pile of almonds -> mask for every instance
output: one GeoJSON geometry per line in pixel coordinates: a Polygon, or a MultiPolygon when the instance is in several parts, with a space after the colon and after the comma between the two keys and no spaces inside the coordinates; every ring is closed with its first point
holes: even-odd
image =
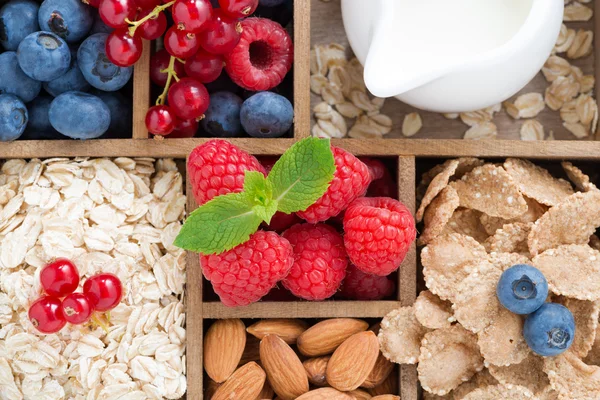
{"type": "Polygon", "coordinates": [[[297,319],[266,319],[258,321],[247,328],[241,319],[216,320],[209,328],[204,337],[204,369],[209,378],[204,395],[207,400],[265,400],[269,399],[282,400],[400,400],[399,396],[391,393],[398,393],[397,376],[393,374],[394,364],[390,362],[380,353],[377,335],[379,328],[378,324],[369,328],[369,324],[363,320],[347,318],[336,318],[321,321],[309,327],[305,321],[297,319]]]}

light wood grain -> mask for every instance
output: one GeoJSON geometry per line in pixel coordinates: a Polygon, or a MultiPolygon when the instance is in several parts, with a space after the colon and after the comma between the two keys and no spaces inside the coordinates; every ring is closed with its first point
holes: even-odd
{"type": "Polygon", "coordinates": [[[311,4],[309,0],[296,0],[294,3],[294,87],[294,137],[299,139],[310,136],[310,116],[311,112],[310,101],[311,103],[309,86],[310,74],[310,33],[311,15],[310,10],[311,4]]]}
{"type": "Polygon", "coordinates": [[[149,76],[150,66],[151,44],[149,41],[143,40],[143,51],[139,61],[136,64],[134,68],[133,83],[133,139],[148,139],[148,132],[145,123],[145,116],[150,104],[150,74],[149,76]]]}
{"type": "MultiPolygon", "coordinates": [[[[457,139],[462,138],[468,127],[459,120],[448,120],[440,114],[418,110],[393,98],[386,100],[382,113],[391,117],[393,121],[393,131],[386,138],[406,139],[401,135],[401,128],[404,116],[409,113],[415,111],[419,112],[423,120],[423,129],[409,140],[426,138],[439,139],[457,139]]],[[[319,0],[312,0],[311,9],[311,44],[328,44],[334,42],[344,45],[348,50],[350,56],[351,50],[348,43],[342,22],[340,0],[334,0],[326,2],[319,0]]],[[[576,137],[566,130],[562,125],[559,113],[546,108],[537,118],[545,127],[546,135],[552,130],[557,140],[576,140],[576,137]]],[[[497,125],[499,134],[497,139],[516,140],[520,139],[520,129],[525,120],[514,120],[503,111],[495,116],[493,122],[497,125]]],[[[595,70],[595,58],[599,54],[596,50],[589,56],[579,60],[569,60],[571,64],[580,67],[585,74],[595,74],[597,89],[600,89],[600,71],[595,70]]],[[[532,92],[544,93],[548,84],[540,72],[523,90],[516,95],[532,92]]],[[[568,26],[574,29],[593,29],[600,26],[600,16],[596,15],[592,21],[581,23],[569,21],[568,26]]],[[[311,94],[312,106],[323,100],[315,94],[311,94]]],[[[600,9],[600,0],[596,0],[588,5],[593,8],[600,9]]],[[[598,38],[594,48],[598,50],[598,38]]],[[[593,139],[592,135],[587,139],[593,139]]]]}

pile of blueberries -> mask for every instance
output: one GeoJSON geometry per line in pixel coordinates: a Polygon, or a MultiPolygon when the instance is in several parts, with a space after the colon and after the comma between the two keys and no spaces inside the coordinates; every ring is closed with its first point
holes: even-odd
{"type": "Polygon", "coordinates": [[[117,67],[106,58],[105,43],[111,30],[99,18],[95,9],[78,0],[45,0],[40,3],[33,0],[9,0],[0,10],[0,44],[2,51],[0,55],[0,141],[9,141],[17,139],[90,139],[102,137],[125,137],[131,130],[131,99],[119,92],[129,81],[133,72],[132,68],[117,67]]]}
{"type": "Polygon", "coordinates": [[[568,308],[556,303],[546,302],[548,295],[548,284],[542,272],[532,266],[524,264],[518,264],[504,271],[497,285],[497,295],[500,302],[503,306],[513,313],[526,316],[523,328],[523,335],[529,347],[537,354],[543,356],[555,356],[564,352],[572,345],[575,334],[575,320],[568,308]]]}

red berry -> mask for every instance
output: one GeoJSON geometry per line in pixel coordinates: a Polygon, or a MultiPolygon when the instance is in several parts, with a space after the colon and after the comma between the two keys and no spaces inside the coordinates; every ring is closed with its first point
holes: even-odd
{"type": "Polygon", "coordinates": [[[122,284],[118,277],[112,274],[106,273],[102,273],[89,278],[84,282],[83,291],[96,311],[108,311],[116,307],[122,299],[122,284]]]}
{"type": "Polygon", "coordinates": [[[315,223],[326,220],[337,215],[349,206],[351,202],[360,196],[364,195],[371,180],[371,176],[366,165],[354,156],[348,152],[339,148],[332,146],[332,151],[334,156],[336,169],[333,180],[325,194],[306,210],[302,212],[297,212],[298,216],[311,223],[315,223]]]}
{"type": "Polygon", "coordinates": [[[213,10],[210,0],[177,0],[172,7],[172,15],[177,29],[187,32],[198,33],[207,28],[207,24],[211,19],[213,15],[213,10]]]}
{"type": "Polygon", "coordinates": [[[188,76],[196,79],[202,83],[206,84],[214,81],[219,77],[223,70],[224,62],[222,56],[209,53],[201,49],[200,48],[196,54],[186,60],[185,66],[185,71],[188,76]]]}
{"type": "Polygon", "coordinates": [[[372,181],[368,188],[367,195],[369,197],[385,197],[398,198],[398,189],[396,180],[392,176],[390,172],[386,167],[382,178],[372,181]]]}
{"type": "Polygon", "coordinates": [[[416,236],[416,231],[414,218],[406,206],[400,202],[390,198],[380,197],[376,198],[360,198],[356,200],[347,208],[344,219],[344,241],[346,249],[352,263],[363,272],[380,276],[385,276],[398,269],[416,236]]]}
{"type": "Polygon", "coordinates": [[[128,67],[133,65],[140,59],[143,49],[142,39],[138,36],[131,36],[126,28],[120,28],[110,33],[106,41],[106,54],[109,60],[115,65],[123,67],[128,67]]]}
{"type": "Polygon", "coordinates": [[[187,164],[187,171],[193,190],[193,194],[198,205],[202,205],[218,195],[241,192],[243,187],[245,171],[259,171],[266,175],[266,172],[256,158],[225,140],[210,140],[194,149],[189,156],[187,164]]]}
{"type": "Polygon", "coordinates": [[[176,118],[171,108],[164,105],[157,105],[159,106],[154,106],[149,109],[146,115],[145,122],[147,128],[150,133],[163,136],[168,135],[175,130],[176,118]]]}
{"type": "Polygon", "coordinates": [[[135,0],[137,7],[143,10],[149,10],[153,9],[157,6],[160,5],[161,1],[159,0],[135,0]]]}
{"type": "Polygon", "coordinates": [[[237,46],[229,53],[225,57],[226,64],[225,68],[233,82],[246,89],[253,91],[262,91],[271,89],[281,83],[285,76],[291,69],[293,61],[293,46],[292,41],[287,31],[276,22],[262,18],[247,18],[241,22],[242,28],[241,38],[237,46]]]}
{"type": "Polygon", "coordinates": [[[49,334],[58,332],[66,325],[66,321],[62,312],[60,299],[52,296],[43,296],[34,302],[30,307],[28,311],[28,317],[35,328],[42,333],[49,334]]]}
{"type": "Polygon", "coordinates": [[[208,24],[207,29],[199,34],[199,40],[201,47],[209,53],[218,54],[224,54],[229,52],[234,49],[240,40],[242,28],[240,22],[236,19],[232,18],[226,14],[220,9],[216,9],[212,19],[208,24]]]}
{"type": "MultiPolygon", "coordinates": [[[[166,85],[168,74],[160,71],[167,69],[169,65],[171,55],[165,49],[161,49],[161,50],[152,55],[150,65],[150,77],[153,83],[162,87],[166,85]]],[[[174,69],[178,77],[181,78],[185,76],[184,64],[178,61],[174,62],[174,69]]]]}
{"type": "Polygon", "coordinates": [[[171,86],[168,95],[168,101],[175,114],[182,119],[196,119],[201,117],[208,108],[210,100],[208,92],[203,84],[194,79],[186,77],[171,86]]]}
{"type": "Polygon", "coordinates": [[[133,0],[101,0],[99,7],[99,15],[106,25],[115,28],[125,27],[129,26],[125,19],[132,20],[135,16],[137,9],[136,5],[133,0]]]}
{"type": "Polygon", "coordinates": [[[340,286],[346,274],[348,260],[344,246],[342,237],[334,228],[324,224],[298,224],[285,231],[282,235],[293,245],[295,261],[289,274],[282,282],[285,287],[298,297],[308,300],[323,300],[333,296],[340,286]]]}
{"type": "Polygon", "coordinates": [[[281,232],[298,223],[300,223],[303,221],[294,213],[290,214],[286,214],[282,212],[277,212],[272,218],[270,222],[265,229],[274,231],[281,232]]]}
{"type": "Polygon", "coordinates": [[[395,289],[395,284],[393,280],[388,277],[382,276],[370,275],[363,272],[358,269],[353,265],[349,265],[346,276],[342,284],[340,291],[341,296],[349,299],[360,300],[379,300],[392,295],[395,289]]]}
{"type": "Polygon", "coordinates": [[[254,13],[259,4],[259,0],[219,0],[219,4],[222,10],[230,16],[230,17],[238,19],[247,17],[253,13],[254,13]]]}
{"type": "Polygon", "coordinates": [[[101,2],[101,0],[82,0],[83,3],[93,7],[96,8],[98,8],[101,2]]]}
{"type": "Polygon", "coordinates": [[[175,138],[189,138],[194,137],[197,132],[199,124],[196,119],[186,120],[177,119],[174,131],[170,135],[166,136],[170,139],[175,138]]]}
{"type": "Polygon", "coordinates": [[[88,321],[93,313],[94,309],[88,297],[81,293],[72,293],[62,300],[62,313],[66,321],[72,324],[82,324],[88,321]]]}
{"type": "MultiPolygon", "coordinates": [[[[164,34],[166,30],[167,26],[167,20],[165,14],[162,12],[157,15],[147,20],[139,26],[137,31],[141,37],[147,40],[154,40],[158,38],[164,34]]],[[[148,15],[154,11],[152,9],[148,9],[141,12],[138,16],[138,20],[140,20],[148,15]]]]}
{"type": "Polygon", "coordinates": [[[57,297],[63,297],[75,291],[78,287],[80,278],[79,273],[75,265],[70,261],[66,259],[58,259],[53,262],[43,267],[40,272],[40,282],[45,292],[49,295],[57,297]]]}
{"type": "Polygon", "coordinates": [[[200,46],[197,38],[194,34],[182,31],[173,26],[167,30],[163,40],[165,48],[171,55],[179,58],[186,59],[190,57],[196,53],[200,46]]]}
{"type": "Polygon", "coordinates": [[[259,300],[264,296],[275,286],[277,282],[284,278],[289,272],[294,260],[292,247],[289,241],[273,232],[258,231],[252,235],[248,241],[230,250],[217,255],[200,255],[200,263],[205,278],[211,282],[214,290],[220,298],[224,305],[231,307],[248,305],[259,300]]]}

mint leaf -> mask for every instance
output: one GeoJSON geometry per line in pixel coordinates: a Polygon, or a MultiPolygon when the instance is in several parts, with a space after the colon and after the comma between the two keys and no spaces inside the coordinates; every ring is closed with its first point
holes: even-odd
{"type": "Polygon", "coordinates": [[[272,184],[273,198],[278,204],[278,210],[289,214],[295,212],[305,210],[322,196],[327,190],[335,172],[335,163],[329,139],[307,138],[296,143],[286,151],[274,165],[267,179],[272,184]]]}
{"type": "Polygon", "coordinates": [[[243,191],[255,205],[253,209],[256,215],[258,216],[268,224],[273,216],[277,211],[277,201],[273,200],[273,196],[272,185],[261,172],[253,171],[246,171],[245,176],[243,191]]]}
{"type": "Polygon", "coordinates": [[[277,207],[278,205],[277,201],[273,200],[266,206],[257,205],[252,208],[255,214],[268,224],[271,222],[271,219],[277,211],[277,207]]]}
{"type": "Polygon", "coordinates": [[[247,194],[242,192],[218,196],[203,205],[190,214],[174,242],[176,246],[186,250],[207,254],[217,254],[229,250],[238,245],[245,242],[258,228],[263,219],[256,214],[254,208],[255,204],[247,194]]]}

